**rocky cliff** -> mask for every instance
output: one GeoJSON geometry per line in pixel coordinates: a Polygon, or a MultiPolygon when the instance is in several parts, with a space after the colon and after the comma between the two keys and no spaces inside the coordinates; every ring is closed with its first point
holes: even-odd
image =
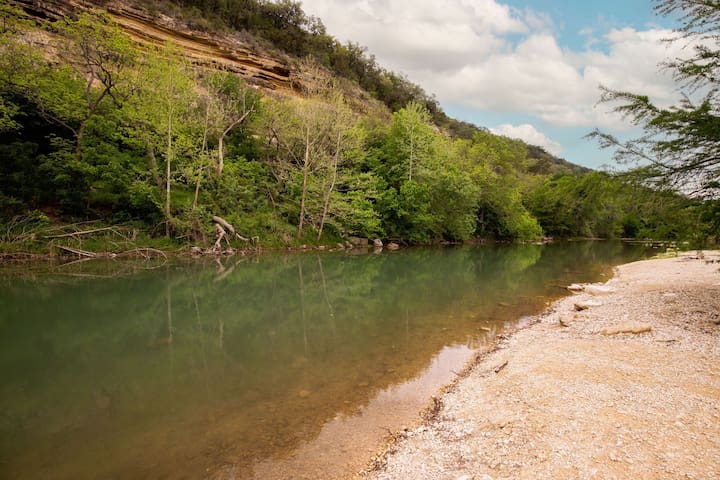
{"type": "Polygon", "coordinates": [[[75,16],[84,11],[107,11],[128,35],[141,44],[147,45],[173,43],[182,49],[195,64],[205,68],[218,69],[235,72],[242,76],[250,83],[264,89],[287,91],[301,88],[299,76],[290,64],[264,54],[237,35],[201,32],[190,28],[177,19],[158,14],[152,14],[146,10],[127,2],[112,1],[58,0],[16,0],[11,2],[21,7],[31,16],[41,19],[57,20],[75,16]]]}

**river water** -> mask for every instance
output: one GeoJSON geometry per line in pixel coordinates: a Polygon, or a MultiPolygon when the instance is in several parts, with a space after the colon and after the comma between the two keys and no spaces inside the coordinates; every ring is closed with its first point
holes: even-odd
{"type": "Polygon", "coordinates": [[[360,470],[389,433],[419,422],[418,410],[479,350],[487,349],[500,332],[521,326],[528,316],[541,311],[550,300],[566,294],[565,284],[606,280],[614,265],[644,257],[645,249],[616,242],[583,242],[542,246],[513,246],[416,249],[376,254],[316,253],[230,258],[219,261],[177,261],[161,266],[94,261],[0,275],[0,478],[52,479],[345,478],[360,470]]]}

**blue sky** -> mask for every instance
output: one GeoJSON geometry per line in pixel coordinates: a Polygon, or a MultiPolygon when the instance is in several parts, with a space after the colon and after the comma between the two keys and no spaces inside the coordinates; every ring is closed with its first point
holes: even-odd
{"type": "Polygon", "coordinates": [[[607,105],[597,105],[599,85],[647,94],[659,104],[672,104],[678,95],[668,73],[660,73],[657,66],[665,57],[684,55],[679,45],[661,42],[671,34],[672,21],[654,15],[651,0],[576,0],[443,0],[303,0],[306,12],[320,17],[331,34],[343,41],[352,41],[366,46],[384,67],[403,73],[436,97],[449,115],[486,127],[497,133],[526,140],[572,162],[594,168],[612,164],[610,151],[599,151],[597,145],[581,138],[596,127],[624,138],[636,133],[626,121],[611,113],[607,105]]]}

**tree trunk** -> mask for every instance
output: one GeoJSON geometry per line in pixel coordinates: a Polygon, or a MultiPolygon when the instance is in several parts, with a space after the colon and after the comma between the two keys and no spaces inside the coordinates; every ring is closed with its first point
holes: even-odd
{"type": "Polygon", "coordinates": [[[303,181],[301,197],[301,201],[299,221],[298,232],[298,238],[302,237],[305,214],[305,208],[307,188],[307,183],[309,170],[310,156],[310,129],[309,125],[306,129],[306,140],[303,170],[303,181]]]}
{"type": "Polygon", "coordinates": [[[196,210],[198,201],[200,185],[201,183],[204,165],[204,157],[207,150],[207,140],[209,116],[209,104],[206,108],[206,115],[204,128],[203,133],[203,137],[201,149],[200,160],[198,175],[196,182],[193,201],[192,207],[192,211],[196,210]]]}
{"type": "Polygon", "coordinates": [[[218,140],[218,158],[217,173],[218,177],[220,177],[224,168],[224,139],[229,133],[231,131],[239,125],[243,123],[246,118],[252,113],[254,112],[254,103],[251,108],[243,113],[243,115],[232,122],[228,126],[221,134],[218,140]]]}
{"type": "Polygon", "coordinates": [[[414,144],[415,134],[414,136],[415,125],[413,125],[410,134],[410,141],[409,164],[409,176],[408,181],[412,181],[412,175],[414,155],[414,144]]]}
{"type": "Polygon", "coordinates": [[[325,197],[324,205],[320,223],[318,235],[317,239],[320,240],[324,227],[325,220],[329,209],[329,205],[332,192],[336,183],[337,177],[337,171],[339,159],[342,135],[342,132],[338,132],[336,147],[333,164],[333,174],[330,186],[327,193],[325,197]]]}
{"type": "Polygon", "coordinates": [[[160,177],[158,165],[157,160],[154,149],[151,143],[148,141],[148,154],[150,161],[151,173],[154,182],[158,189],[162,190],[164,186],[161,178],[160,177]]]}
{"type": "Polygon", "coordinates": [[[171,215],[171,172],[172,150],[172,108],[170,108],[168,112],[168,122],[167,143],[166,166],[166,192],[165,206],[166,228],[166,236],[170,237],[171,227],[170,223],[171,215]]]}
{"type": "Polygon", "coordinates": [[[218,143],[218,157],[217,172],[217,176],[220,177],[224,168],[224,134],[221,134],[218,143]]]}

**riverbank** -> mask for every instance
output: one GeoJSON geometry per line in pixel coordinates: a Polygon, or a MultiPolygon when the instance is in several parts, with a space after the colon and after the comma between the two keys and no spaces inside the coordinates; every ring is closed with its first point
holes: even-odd
{"type": "Polygon", "coordinates": [[[602,286],[588,288],[553,304],[532,326],[500,340],[497,350],[480,358],[467,375],[456,382],[436,402],[438,407],[426,424],[406,432],[382,454],[362,477],[369,479],[553,479],[720,478],[720,280],[718,252],[707,252],[703,255],[683,254],[679,257],[637,262],[618,267],[614,278],[602,286]]]}

